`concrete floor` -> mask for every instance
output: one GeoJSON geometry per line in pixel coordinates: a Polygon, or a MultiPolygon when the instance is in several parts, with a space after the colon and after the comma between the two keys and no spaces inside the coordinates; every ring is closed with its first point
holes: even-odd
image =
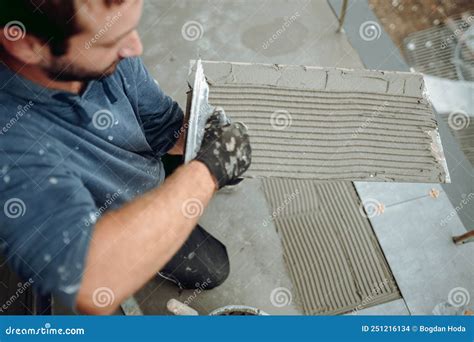
{"type": "MultiPolygon", "coordinates": [[[[336,35],[337,20],[326,1],[294,0],[270,0],[264,1],[242,0],[151,0],[145,2],[144,16],[139,28],[145,47],[144,61],[165,91],[185,107],[185,94],[189,60],[200,56],[204,59],[270,63],[363,68],[362,62],[344,34],[336,35]],[[194,41],[185,40],[182,31],[184,25],[195,20],[198,28],[202,27],[202,37],[194,41]],[[267,49],[263,49],[263,44],[294,14],[298,19],[267,49]]],[[[438,185],[441,196],[435,200],[428,195],[431,185],[411,185],[360,183],[356,185],[362,199],[376,198],[388,206],[385,214],[372,219],[378,238],[402,292],[404,299],[360,311],[355,314],[430,314],[433,306],[447,297],[451,288],[463,286],[474,296],[474,275],[473,268],[474,244],[454,248],[449,239],[453,231],[462,231],[462,224],[455,216],[447,228],[439,229],[439,221],[454,209],[438,185]]],[[[237,304],[256,306],[272,314],[301,314],[301,307],[293,289],[283,262],[281,246],[273,225],[262,228],[262,222],[270,213],[258,180],[246,181],[236,193],[221,193],[216,196],[202,218],[201,224],[227,245],[231,256],[231,276],[220,288],[200,294],[190,291],[179,294],[175,287],[157,279],[149,283],[135,296],[145,314],[166,314],[165,303],[172,296],[188,302],[203,314],[224,305],[237,304]],[[278,287],[287,288],[292,295],[291,305],[276,308],[270,301],[271,292],[278,287]]]]}
{"type": "Polygon", "coordinates": [[[224,60],[238,62],[249,62],[350,67],[358,67],[361,63],[357,54],[352,48],[344,36],[336,34],[336,20],[326,1],[296,0],[266,0],[262,1],[246,0],[150,0],[145,2],[144,14],[139,29],[144,44],[144,61],[165,91],[185,107],[185,93],[188,89],[186,82],[190,59],[224,60]],[[202,38],[195,41],[189,41],[183,38],[182,30],[186,23],[197,21],[202,27],[202,38]],[[282,26],[287,18],[299,14],[298,19],[267,49],[263,48],[264,43],[282,26]]]}
{"type": "Polygon", "coordinates": [[[231,273],[226,282],[217,288],[210,291],[200,293],[188,290],[180,293],[176,286],[157,278],[151,282],[135,296],[145,314],[165,314],[165,306],[168,299],[173,297],[183,302],[187,302],[200,313],[204,314],[225,305],[245,305],[257,307],[271,314],[279,314],[292,315],[300,313],[300,307],[297,303],[297,299],[283,261],[280,241],[273,223],[267,225],[263,224],[265,218],[271,213],[261,188],[261,182],[256,180],[248,180],[232,192],[221,191],[213,200],[201,219],[200,224],[217,238],[225,243],[231,260],[231,273]],[[289,306],[276,307],[271,304],[271,293],[277,287],[287,288],[294,298],[289,306]]]}

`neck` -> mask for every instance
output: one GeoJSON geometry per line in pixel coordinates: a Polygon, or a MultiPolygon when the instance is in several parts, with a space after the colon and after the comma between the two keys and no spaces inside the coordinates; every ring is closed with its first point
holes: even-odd
{"type": "Polygon", "coordinates": [[[50,78],[48,74],[43,69],[36,65],[26,64],[19,61],[4,51],[0,51],[0,61],[4,63],[8,68],[17,74],[29,80],[46,88],[65,91],[70,93],[79,94],[85,86],[85,82],[77,81],[59,81],[50,78]]]}

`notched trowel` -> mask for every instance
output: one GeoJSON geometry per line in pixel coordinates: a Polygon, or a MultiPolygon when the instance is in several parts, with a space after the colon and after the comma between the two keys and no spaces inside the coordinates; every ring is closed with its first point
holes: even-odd
{"type": "MultiPolygon", "coordinates": [[[[230,124],[231,120],[226,116],[223,108],[219,107],[215,107],[209,104],[209,86],[205,76],[201,60],[194,60],[196,61],[191,61],[190,84],[193,83],[191,91],[192,96],[187,131],[185,151],[185,163],[192,161],[197,155],[200,149],[205,130],[205,126],[210,116],[216,111],[219,113],[219,119],[221,124],[230,124]],[[192,75],[194,72],[194,80],[192,80],[192,75]]],[[[243,179],[239,177],[226,186],[227,190],[232,192],[235,188],[243,179]]]]}
{"type": "MultiPolygon", "coordinates": [[[[200,148],[204,134],[205,126],[207,121],[211,115],[217,108],[209,104],[209,88],[202,65],[201,60],[193,61],[194,65],[191,70],[194,71],[194,80],[192,90],[191,108],[189,114],[185,151],[185,163],[189,162],[195,158],[200,148]]],[[[225,115],[224,111],[219,108],[221,123],[229,123],[229,119],[225,115]]]]}

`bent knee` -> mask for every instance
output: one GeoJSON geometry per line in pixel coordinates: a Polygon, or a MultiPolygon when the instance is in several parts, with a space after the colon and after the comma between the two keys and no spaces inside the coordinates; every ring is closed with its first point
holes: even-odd
{"type": "Polygon", "coordinates": [[[226,262],[217,268],[213,270],[209,273],[208,277],[205,281],[207,282],[206,290],[209,290],[219,286],[224,283],[229,276],[230,272],[230,267],[228,259],[226,262]]]}

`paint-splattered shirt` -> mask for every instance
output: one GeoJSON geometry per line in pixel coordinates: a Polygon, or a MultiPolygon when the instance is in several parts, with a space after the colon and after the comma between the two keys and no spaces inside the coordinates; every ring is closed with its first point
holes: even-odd
{"type": "Polygon", "coordinates": [[[81,96],[45,88],[16,75],[5,66],[0,64],[0,249],[11,268],[24,279],[32,279],[33,285],[43,295],[54,293],[66,306],[74,307],[88,248],[96,222],[103,213],[110,209],[115,209],[160,184],[164,178],[164,170],[160,157],[174,145],[183,121],[183,113],[177,103],[165,95],[137,57],[122,61],[112,75],[101,80],[89,82],[81,96]]]}

